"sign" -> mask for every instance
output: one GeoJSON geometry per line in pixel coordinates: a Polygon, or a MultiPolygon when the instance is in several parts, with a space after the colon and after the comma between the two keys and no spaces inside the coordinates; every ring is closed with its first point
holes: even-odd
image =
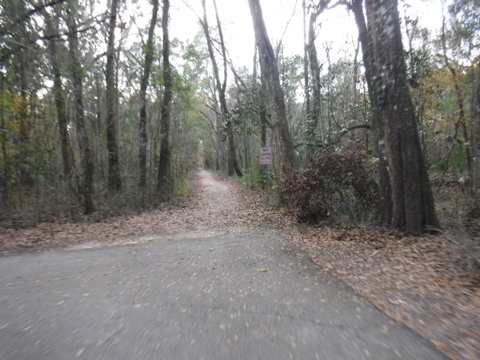
{"type": "Polygon", "coordinates": [[[260,165],[267,165],[272,164],[273,156],[271,148],[260,148],[260,155],[259,160],[260,158],[260,165]]]}

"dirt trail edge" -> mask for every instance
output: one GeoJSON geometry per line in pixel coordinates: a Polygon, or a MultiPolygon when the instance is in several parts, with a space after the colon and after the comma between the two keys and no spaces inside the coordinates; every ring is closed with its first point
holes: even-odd
{"type": "Polygon", "coordinates": [[[203,171],[199,174],[203,189],[193,207],[113,220],[109,223],[64,229],[53,236],[52,245],[63,239],[73,245],[64,250],[0,258],[0,359],[234,359],[445,359],[443,355],[412,331],[395,323],[374,307],[354,294],[350,288],[312,262],[306,254],[279,236],[269,231],[259,215],[252,216],[251,199],[240,200],[242,194],[228,183],[217,182],[210,172],[203,171]],[[80,229],[82,242],[74,241],[67,235],[80,229]]]}

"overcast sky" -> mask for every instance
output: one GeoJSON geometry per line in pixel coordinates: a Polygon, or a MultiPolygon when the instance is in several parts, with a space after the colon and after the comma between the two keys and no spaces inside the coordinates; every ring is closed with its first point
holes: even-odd
{"type": "MultiPolygon", "coordinates": [[[[296,54],[303,55],[303,29],[302,0],[260,0],[269,36],[274,47],[281,39],[285,48],[285,55],[291,55],[296,54]]],[[[254,36],[250,12],[247,0],[216,0],[222,22],[227,47],[237,67],[243,65],[251,67],[254,50],[254,36]]],[[[318,30],[317,45],[321,54],[324,42],[330,42],[333,48],[331,55],[334,60],[344,56],[345,51],[353,52],[353,44],[358,36],[354,19],[344,8],[339,6],[322,14],[319,19],[321,26],[318,30]]],[[[191,39],[200,29],[196,15],[192,11],[187,9],[183,2],[179,1],[172,4],[171,23],[171,38],[176,37],[180,40],[191,39]]],[[[441,0],[409,0],[413,7],[410,14],[417,14],[420,18],[421,23],[432,28],[439,28],[441,24],[441,0]]],[[[212,2],[207,0],[207,7],[210,11],[209,20],[212,27],[215,21],[212,2]]],[[[202,14],[200,0],[187,0],[191,5],[197,9],[198,13],[202,14]]],[[[402,2],[400,2],[400,14],[403,18],[403,11],[402,2]]]]}

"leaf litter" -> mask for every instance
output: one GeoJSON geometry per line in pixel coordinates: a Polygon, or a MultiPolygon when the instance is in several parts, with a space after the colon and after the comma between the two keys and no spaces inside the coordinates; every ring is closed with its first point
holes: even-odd
{"type": "MultiPolygon", "coordinates": [[[[293,216],[280,209],[269,206],[265,195],[243,187],[230,180],[221,179],[206,171],[200,171],[193,180],[193,192],[175,205],[138,214],[117,216],[100,222],[71,223],[67,222],[42,223],[35,227],[22,229],[0,228],[0,255],[5,256],[67,248],[93,241],[104,245],[143,236],[172,234],[191,231],[201,232],[218,231],[227,232],[242,231],[273,232],[283,236],[306,252],[323,269],[334,274],[348,284],[355,291],[395,320],[409,327],[453,359],[469,360],[480,359],[480,267],[476,259],[457,246],[461,233],[453,231],[439,236],[409,237],[375,228],[359,227],[342,228],[338,226],[318,227],[298,224],[293,216]]],[[[269,271],[259,267],[258,272],[269,271]]]]}

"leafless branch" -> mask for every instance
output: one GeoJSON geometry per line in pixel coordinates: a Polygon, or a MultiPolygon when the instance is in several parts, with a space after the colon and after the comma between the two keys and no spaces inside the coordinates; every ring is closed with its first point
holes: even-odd
{"type": "Polygon", "coordinates": [[[49,7],[51,7],[66,1],[67,0],[53,0],[46,3],[42,3],[34,5],[33,4],[33,8],[24,14],[22,14],[12,21],[14,22],[8,25],[9,29],[4,28],[0,28],[0,36],[6,35],[7,34],[11,32],[11,28],[16,26],[21,23],[27,20],[32,16],[37,13],[40,12],[49,7]]]}
{"type": "Polygon", "coordinates": [[[353,130],[362,129],[372,130],[371,126],[368,124],[359,124],[357,125],[353,125],[347,128],[341,130],[339,134],[335,139],[331,141],[326,144],[319,144],[301,143],[294,146],[295,149],[301,147],[301,146],[318,147],[326,147],[338,144],[345,135],[353,130]]]}

